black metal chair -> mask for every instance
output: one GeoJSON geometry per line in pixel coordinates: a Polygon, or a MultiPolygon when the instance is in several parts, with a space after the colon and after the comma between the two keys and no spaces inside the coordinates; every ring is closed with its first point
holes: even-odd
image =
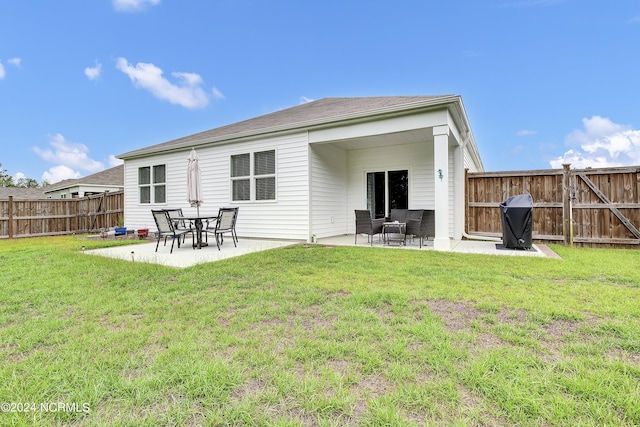
{"type": "Polygon", "coordinates": [[[178,248],[180,248],[180,238],[182,237],[184,242],[184,236],[189,233],[193,234],[193,230],[189,229],[182,230],[178,230],[175,225],[173,220],[170,217],[168,211],[161,209],[163,210],[151,210],[155,222],[157,227],[157,238],[156,253],[158,249],[160,240],[164,236],[164,245],[166,246],[167,237],[172,237],[172,243],[170,253],[172,253],[176,238],[178,241],[178,248]]]}
{"type": "Polygon", "coordinates": [[[238,239],[235,228],[239,209],[238,207],[231,208],[220,208],[219,211],[218,216],[215,221],[215,225],[212,227],[209,221],[204,229],[207,234],[212,233],[215,237],[218,249],[220,250],[220,246],[224,241],[224,234],[228,232],[231,236],[235,247],[237,247],[238,239]]]}
{"type": "Polygon", "coordinates": [[[370,211],[366,210],[355,210],[356,225],[355,236],[355,244],[357,244],[357,238],[358,234],[368,234],[368,240],[372,246],[373,243],[373,235],[382,233],[383,228],[384,218],[376,219],[372,219],[370,211]]]}

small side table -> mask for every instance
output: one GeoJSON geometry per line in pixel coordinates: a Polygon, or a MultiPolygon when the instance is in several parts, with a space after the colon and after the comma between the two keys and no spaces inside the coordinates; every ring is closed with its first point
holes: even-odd
{"type": "Polygon", "coordinates": [[[388,244],[392,242],[396,242],[400,245],[406,245],[406,223],[402,222],[383,222],[383,240],[388,244]]]}

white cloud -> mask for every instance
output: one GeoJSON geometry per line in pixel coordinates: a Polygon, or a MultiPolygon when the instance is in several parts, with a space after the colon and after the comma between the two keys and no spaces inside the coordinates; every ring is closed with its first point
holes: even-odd
{"type": "Polygon", "coordinates": [[[597,116],[582,119],[584,129],[576,129],[568,135],[565,140],[566,145],[573,147],[560,156],[550,160],[551,168],[561,168],[563,163],[570,163],[574,168],[599,167],[631,166],[640,165],[640,130],[636,130],[630,127],[614,123],[610,119],[597,116]]]}
{"type": "Polygon", "coordinates": [[[118,158],[113,155],[110,155],[108,160],[109,164],[109,167],[113,167],[118,166],[124,163],[124,161],[118,158]]]}
{"type": "Polygon", "coordinates": [[[38,147],[33,147],[32,150],[41,158],[46,161],[57,165],[45,172],[49,176],[46,179],[50,184],[58,181],[51,181],[56,177],[64,176],[63,180],[72,177],[80,177],[80,171],[94,173],[103,170],[104,166],[101,162],[91,159],[88,154],[89,150],[86,145],[67,141],[62,134],[55,134],[49,142],[50,148],[45,149],[38,147]]]}
{"type": "Polygon", "coordinates": [[[215,87],[213,87],[212,90],[213,97],[216,99],[226,99],[224,95],[215,87]]]}
{"type": "Polygon", "coordinates": [[[128,75],[136,87],[146,89],[159,99],[163,99],[175,104],[188,108],[200,108],[204,107],[208,104],[209,100],[208,96],[202,88],[202,78],[196,73],[175,72],[171,75],[177,79],[177,84],[173,84],[163,77],[163,70],[150,63],[138,63],[134,66],[128,63],[126,58],[121,57],[117,59],[116,68],[128,75]]]}
{"type": "Polygon", "coordinates": [[[102,64],[96,61],[96,63],[95,67],[86,67],[84,71],[85,74],[89,80],[94,80],[100,77],[102,69],[102,64]]]}
{"type": "Polygon", "coordinates": [[[68,179],[76,179],[81,177],[80,173],[67,166],[63,165],[58,165],[51,168],[43,173],[41,179],[49,183],[50,184],[54,184],[63,180],[68,179]]]}
{"type": "Polygon", "coordinates": [[[300,99],[299,104],[301,105],[306,103],[313,102],[314,100],[310,98],[303,96],[301,96],[300,99]]]}
{"type": "Polygon", "coordinates": [[[534,130],[530,130],[524,129],[517,132],[518,137],[519,136],[526,136],[533,135],[537,134],[537,131],[534,130]]]}
{"type": "Polygon", "coordinates": [[[148,6],[155,6],[159,4],[161,0],[113,0],[113,6],[116,11],[127,12],[134,12],[144,10],[148,6]]]}
{"type": "MultiPolygon", "coordinates": [[[[19,67],[21,63],[21,58],[11,58],[7,60],[7,64],[8,63],[15,66],[15,67],[19,67]]],[[[4,66],[0,60],[0,79],[4,79],[6,76],[6,70],[4,66]]]]}

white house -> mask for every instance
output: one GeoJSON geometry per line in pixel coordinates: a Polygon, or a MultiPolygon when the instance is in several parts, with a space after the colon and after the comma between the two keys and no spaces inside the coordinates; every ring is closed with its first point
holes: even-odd
{"type": "Polygon", "coordinates": [[[187,159],[192,148],[196,148],[202,173],[204,200],[199,213],[216,214],[219,207],[240,207],[236,231],[240,236],[310,241],[314,235],[318,238],[355,233],[354,209],[368,209],[378,217],[388,214],[392,207],[435,210],[435,249],[450,250],[452,240],[460,239],[464,231],[464,171],[483,171],[483,167],[461,97],[454,95],[340,98],[327,98],[119,155],[125,162],[125,220],[128,226],[155,229],[150,209],[182,207],[185,213],[196,214],[187,202],[187,159]]]}
{"type": "Polygon", "coordinates": [[[76,179],[68,179],[47,186],[42,189],[46,198],[81,198],[87,196],[103,193],[107,191],[112,192],[124,190],[124,165],[119,165],[85,177],[76,179]]]}

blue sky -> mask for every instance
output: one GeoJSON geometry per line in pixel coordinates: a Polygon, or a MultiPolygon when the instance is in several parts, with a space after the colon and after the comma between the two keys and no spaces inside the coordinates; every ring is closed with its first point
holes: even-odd
{"type": "Polygon", "coordinates": [[[115,155],[325,97],[461,94],[486,170],[548,169],[569,161],[574,167],[640,165],[640,3],[636,0],[487,0],[409,1],[347,0],[318,2],[279,0],[33,0],[0,2],[0,162],[8,174],[52,182],[89,175],[116,164],[115,155]]]}

